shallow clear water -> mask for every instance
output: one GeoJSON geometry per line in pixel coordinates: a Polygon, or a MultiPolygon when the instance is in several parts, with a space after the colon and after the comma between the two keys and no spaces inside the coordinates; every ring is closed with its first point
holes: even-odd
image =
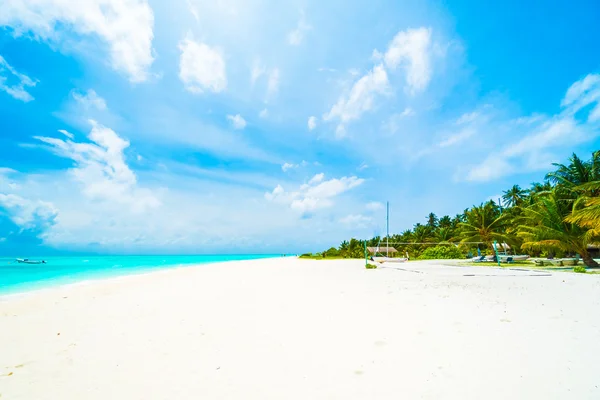
{"type": "Polygon", "coordinates": [[[279,255],[201,255],[197,256],[74,256],[52,257],[35,257],[30,259],[45,260],[47,264],[27,264],[17,263],[15,258],[0,257],[0,294],[14,293],[59,285],[81,282],[85,280],[119,276],[146,272],[154,270],[197,264],[202,264],[226,261],[259,259],[276,257],[279,255]]]}

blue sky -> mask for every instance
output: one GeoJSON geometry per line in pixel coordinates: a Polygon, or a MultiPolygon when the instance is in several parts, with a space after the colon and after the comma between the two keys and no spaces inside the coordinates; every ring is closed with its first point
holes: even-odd
{"type": "Polygon", "coordinates": [[[600,147],[600,50],[598,45],[600,5],[594,1],[522,2],[420,1],[300,1],[280,2],[261,0],[89,0],[76,7],[64,0],[25,0],[2,5],[0,18],[0,252],[12,254],[50,252],[151,253],[212,253],[234,248],[239,252],[296,252],[322,249],[353,236],[362,238],[385,232],[385,201],[391,201],[391,231],[408,229],[430,212],[453,215],[474,204],[496,197],[509,186],[540,181],[553,162],[564,162],[573,151],[585,157],[600,147]]]}

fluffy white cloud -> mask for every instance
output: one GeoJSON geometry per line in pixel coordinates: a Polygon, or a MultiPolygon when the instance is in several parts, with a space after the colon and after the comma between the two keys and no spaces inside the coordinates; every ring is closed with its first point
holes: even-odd
{"type": "Polygon", "coordinates": [[[14,194],[4,194],[0,193],[0,208],[6,209],[10,218],[14,223],[22,229],[33,229],[44,230],[54,223],[57,216],[58,212],[52,203],[41,201],[33,201],[14,194]]]}
{"type": "Polygon", "coordinates": [[[263,119],[268,117],[268,109],[264,108],[266,109],[261,110],[259,114],[259,117],[263,119]]]}
{"type": "Polygon", "coordinates": [[[227,82],[225,62],[221,53],[218,49],[212,48],[205,44],[186,38],[179,43],[180,57],[179,76],[185,87],[189,91],[193,93],[202,93],[207,90],[217,93],[225,90],[227,86],[227,82]]]}
{"type": "MultiPolygon", "coordinates": [[[[26,87],[36,87],[37,81],[30,78],[27,75],[20,73],[14,68],[0,55],[0,90],[5,92],[16,99],[26,102],[34,100],[33,96],[27,92],[26,87]]],[[[1,16],[2,11],[0,11],[1,16]]]]}
{"type": "Polygon", "coordinates": [[[355,176],[336,179],[324,180],[324,174],[316,174],[307,184],[301,185],[297,191],[287,192],[280,184],[271,192],[265,193],[265,198],[269,201],[286,205],[304,215],[309,214],[319,209],[333,206],[336,197],[362,184],[364,180],[355,176]]]}
{"type": "Polygon", "coordinates": [[[102,111],[108,109],[105,100],[96,93],[93,89],[90,89],[86,92],[72,91],[72,95],[76,102],[82,105],[86,108],[92,107],[102,111]]]}
{"type": "Polygon", "coordinates": [[[312,29],[310,25],[306,23],[305,19],[304,12],[301,12],[299,20],[296,28],[289,33],[287,38],[290,45],[296,46],[301,44],[303,40],[305,35],[308,31],[312,29]]]}
{"type": "Polygon", "coordinates": [[[149,68],[154,60],[152,50],[154,15],[146,0],[88,0],[75,2],[63,0],[19,0],[4,2],[0,8],[0,26],[11,27],[15,35],[22,35],[30,32],[36,39],[59,43],[70,38],[66,34],[70,31],[80,35],[95,35],[108,45],[112,67],[127,74],[132,82],[147,80],[149,68]]]}
{"type": "Polygon", "coordinates": [[[427,28],[422,27],[417,29],[409,29],[398,33],[393,39],[383,57],[385,64],[389,69],[394,70],[399,66],[405,68],[406,72],[406,82],[409,92],[414,93],[422,90],[426,88],[431,78],[432,73],[431,60],[431,30],[427,28]]]}
{"type": "Polygon", "coordinates": [[[235,114],[237,115],[227,115],[227,118],[230,122],[234,128],[240,130],[245,128],[247,124],[246,120],[239,114],[235,114]]]}
{"type": "Polygon", "coordinates": [[[317,125],[317,120],[315,116],[310,116],[308,120],[308,127],[309,131],[311,131],[315,129],[317,125]]]}
{"type": "Polygon", "coordinates": [[[123,139],[110,129],[91,121],[92,129],[88,137],[91,143],[83,143],[49,137],[35,137],[39,140],[48,145],[50,150],[60,156],[73,160],[75,165],[70,171],[71,175],[82,185],[82,194],[91,199],[101,201],[108,201],[129,206],[132,211],[143,212],[148,209],[158,207],[161,203],[149,190],[137,187],[137,177],[125,162],[124,151],[129,145],[129,141],[123,139]]]}
{"type": "Polygon", "coordinates": [[[389,91],[389,81],[384,67],[380,64],[375,67],[365,75],[355,82],[350,91],[347,95],[340,97],[336,104],[323,117],[324,121],[338,120],[339,122],[337,129],[338,136],[342,136],[346,133],[344,127],[347,122],[358,119],[363,113],[372,109],[376,95],[385,94],[389,91]]]}

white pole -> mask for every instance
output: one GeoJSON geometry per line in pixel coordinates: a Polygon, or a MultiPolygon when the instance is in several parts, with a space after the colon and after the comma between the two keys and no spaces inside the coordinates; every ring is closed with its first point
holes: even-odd
{"type": "Polygon", "coordinates": [[[389,202],[390,201],[386,202],[387,215],[386,220],[386,253],[388,258],[389,256],[389,202]]]}

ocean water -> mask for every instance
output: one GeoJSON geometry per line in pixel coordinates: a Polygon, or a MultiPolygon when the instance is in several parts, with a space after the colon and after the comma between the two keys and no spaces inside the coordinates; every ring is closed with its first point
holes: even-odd
{"type": "Polygon", "coordinates": [[[31,257],[32,260],[45,260],[47,264],[29,264],[17,263],[15,258],[0,257],[0,294],[9,294],[67,284],[71,284],[94,279],[98,279],[149,272],[154,270],[227,261],[260,259],[277,257],[280,255],[200,255],[198,256],[75,256],[53,257],[31,257]]]}

